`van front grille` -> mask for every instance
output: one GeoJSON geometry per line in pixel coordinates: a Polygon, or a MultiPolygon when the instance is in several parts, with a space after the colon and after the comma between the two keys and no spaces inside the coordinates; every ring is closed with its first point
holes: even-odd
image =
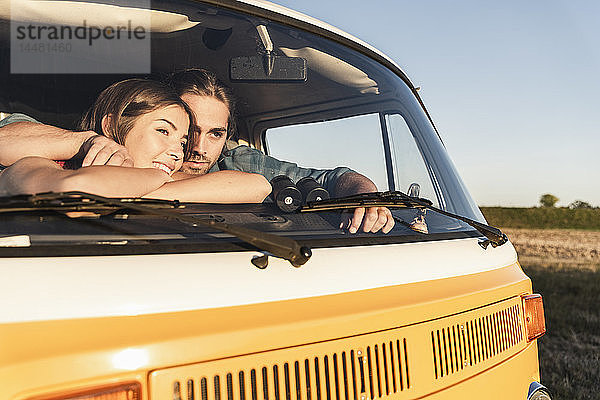
{"type": "Polygon", "coordinates": [[[523,334],[521,326],[521,309],[517,304],[513,306],[485,315],[431,331],[431,341],[435,378],[437,379],[460,371],[466,368],[480,363],[494,357],[520,343],[523,339],[523,334]]]}
{"type": "MultiPolygon", "coordinates": [[[[457,383],[511,357],[526,347],[521,300],[519,295],[506,300],[460,313],[424,322],[336,339],[210,360],[213,351],[207,348],[212,342],[212,338],[205,342],[199,341],[194,345],[186,344],[191,352],[196,352],[190,358],[207,357],[206,361],[187,364],[183,360],[182,365],[151,371],[148,378],[150,400],[402,400],[421,397],[457,383]]],[[[226,341],[217,345],[225,347],[237,345],[226,341]]],[[[390,325],[399,321],[390,319],[390,325]]],[[[214,355],[223,354],[215,349],[214,355]]]]}
{"type": "Polygon", "coordinates": [[[378,398],[409,389],[410,383],[408,360],[408,348],[406,339],[402,338],[368,346],[364,349],[353,349],[336,353],[252,368],[196,377],[190,377],[184,381],[175,380],[172,385],[173,391],[172,400],[362,400],[378,398]]]}

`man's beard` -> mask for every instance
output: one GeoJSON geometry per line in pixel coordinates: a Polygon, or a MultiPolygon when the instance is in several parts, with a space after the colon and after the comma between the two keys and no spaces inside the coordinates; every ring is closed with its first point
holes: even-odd
{"type": "Polygon", "coordinates": [[[190,159],[184,162],[182,166],[181,171],[188,174],[197,175],[202,175],[206,174],[215,163],[215,161],[201,155],[193,155],[190,159]],[[199,162],[204,164],[198,165],[193,163],[199,162]]]}

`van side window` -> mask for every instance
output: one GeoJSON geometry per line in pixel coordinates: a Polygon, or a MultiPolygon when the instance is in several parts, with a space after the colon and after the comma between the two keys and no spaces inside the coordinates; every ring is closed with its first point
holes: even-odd
{"type": "MultiPolygon", "coordinates": [[[[266,131],[265,140],[269,155],[285,160],[294,162],[304,167],[317,168],[334,168],[340,166],[347,166],[368,177],[377,185],[378,191],[390,190],[387,179],[380,115],[373,113],[341,119],[272,128],[266,131]]],[[[427,166],[411,132],[403,117],[399,114],[385,114],[385,120],[390,146],[392,168],[394,176],[394,189],[408,193],[411,184],[418,184],[420,189],[418,196],[428,198],[438,205],[437,196],[427,166]]]]}
{"type": "Polygon", "coordinates": [[[420,188],[419,196],[432,200],[436,206],[438,204],[437,197],[426,164],[411,132],[403,117],[398,114],[387,114],[385,118],[389,136],[394,174],[395,189],[407,193],[412,183],[417,183],[420,188]]]}
{"type": "Polygon", "coordinates": [[[381,126],[378,114],[373,113],[341,119],[272,128],[266,131],[265,138],[268,154],[282,160],[294,162],[303,167],[316,168],[334,168],[340,166],[346,166],[366,176],[372,180],[380,191],[388,190],[381,126]]]}

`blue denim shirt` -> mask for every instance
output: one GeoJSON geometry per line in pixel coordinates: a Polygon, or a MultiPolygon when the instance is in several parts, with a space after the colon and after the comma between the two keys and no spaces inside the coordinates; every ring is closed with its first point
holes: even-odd
{"type": "Polygon", "coordinates": [[[233,149],[225,151],[218,161],[208,172],[223,170],[235,170],[244,172],[257,173],[263,175],[268,181],[279,175],[287,175],[292,181],[296,182],[305,177],[312,177],[331,194],[334,194],[337,181],[342,174],[353,171],[346,167],[339,167],[332,169],[325,169],[303,168],[292,162],[282,161],[270,156],[266,155],[259,150],[242,145],[233,149]]]}
{"type": "Polygon", "coordinates": [[[16,113],[15,113],[1,120],[0,121],[0,128],[15,122],[30,122],[39,123],[39,121],[35,120],[35,119],[24,114],[16,113]]]}
{"type": "MultiPolygon", "coordinates": [[[[233,149],[224,151],[217,163],[208,172],[213,172],[221,170],[235,170],[245,172],[262,174],[269,181],[276,176],[281,175],[285,175],[295,182],[299,181],[301,178],[309,176],[316,180],[332,195],[334,194],[337,181],[342,174],[353,171],[346,167],[339,167],[332,169],[323,169],[303,168],[292,162],[282,161],[270,156],[266,155],[259,150],[241,145],[233,149]]],[[[0,128],[11,123],[26,121],[40,123],[35,119],[23,114],[16,113],[0,121],[0,128]]]]}

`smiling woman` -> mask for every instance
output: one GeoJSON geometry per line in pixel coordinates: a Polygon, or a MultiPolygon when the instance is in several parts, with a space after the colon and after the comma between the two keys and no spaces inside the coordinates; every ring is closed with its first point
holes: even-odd
{"type": "Polygon", "coordinates": [[[112,84],[100,94],[95,103],[85,114],[79,124],[80,131],[92,130],[105,136],[126,147],[133,159],[134,168],[158,168],[170,175],[181,167],[188,138],[194,141],[195,130],[189,128],[195,124],[195,119],[187,105],[169,88],[159,82],[141,79],[129,79],[112,84]]]}
{"type": "Polygon", "coordinates": [[[25,157],[0,174],[0,195],[30,194],[48,191],[83,191],[107,196],[124,197],[140,197],[151,193],[152,197],[215,202],[261,202],[270,191],[270,186],[261,175],[230,171],[215,173],[208,177],[189,178],[192,182],[184,184],[173,181],[172,175],[181,168],[189,139],[192,143],[195,138],[195,129],[189,129],[196,124],[194,116],[186,104],[167,86],[156,81],[141,79],[129,79],[112,84],[101,93],[94,104],[84,115],[79,125],[80,130],[90,130],[107,137],[124,146],[130,154],[134,168],[111,166],[93,166],[81,168],[82,159],[69,160],[64,168],[56,162],[40,157],[25,157]],[[185,196],[180,192],[185,188],[185,196]]]}
{"type": "Polygon", "coordinates": [[[148,113],[138,118],[132,129],[127,136],[124,143],[125,147],[131,149],[130,154],[135,162],[134,166],[145,168],[151,167],[160,169],[170,175],[181,167],[183,156],[183,149],[186,145],[188,138],[187,134],[189,122],[185,113],[181,108],[175,105],[171,105],[148,113]]]}

